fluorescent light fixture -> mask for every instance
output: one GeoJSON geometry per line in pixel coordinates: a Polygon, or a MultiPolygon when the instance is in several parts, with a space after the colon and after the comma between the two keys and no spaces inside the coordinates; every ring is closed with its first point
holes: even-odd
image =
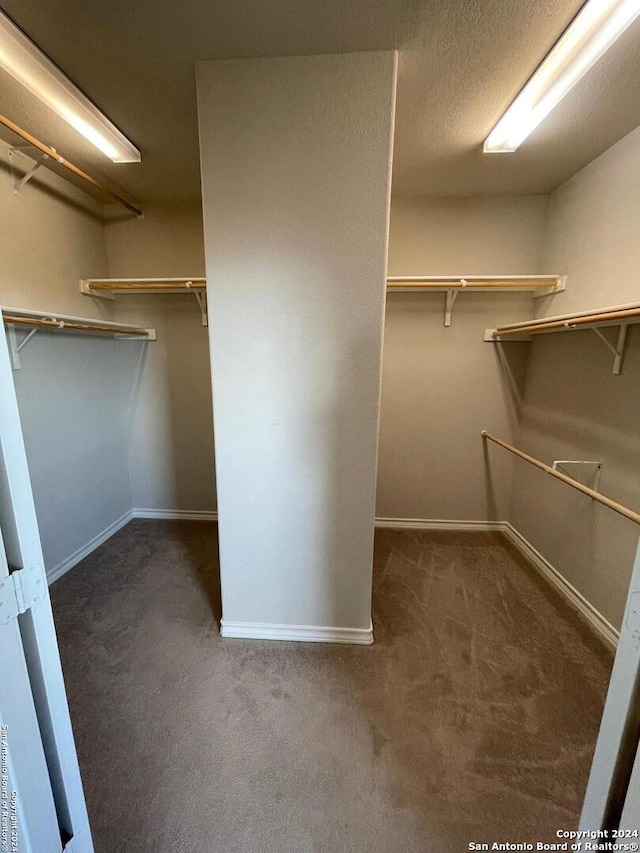
{"type": "Polygon", "coordinates": [[[484,153],[514,152],[531,133],[640,14],[640,0],[588,0],[516,98],[494,127],[484,143],[484,153]]]}
{"type": "Polygon", "coordinates": [[[61,117],[112,161],[118,163],[140,162],[141,156],[139,151],[99,110],[4,13],[0,12],[0,66],[27,89],[61,117]]]}

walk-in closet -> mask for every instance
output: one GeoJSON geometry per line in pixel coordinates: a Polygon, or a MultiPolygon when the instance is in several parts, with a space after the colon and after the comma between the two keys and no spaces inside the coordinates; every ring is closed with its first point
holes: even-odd
{"type": "Polygon", "coordinates": [[[635,850],[640,842],[640,241],[640,2],[366,3],[160,3],[0,0],[0,631],[5,692],[0,697],[0,848],[21,853],[397,853],[452,853],[463,850],[635,850]]]}

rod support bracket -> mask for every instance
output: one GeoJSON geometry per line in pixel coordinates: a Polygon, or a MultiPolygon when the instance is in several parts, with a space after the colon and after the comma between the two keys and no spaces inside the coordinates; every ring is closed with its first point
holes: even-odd
{"type": "Polygon", "coordinates": [[[593,460],[581,460],[562,459],[558,460],[554,460],[552,464],[552,468],[559,471],[593,489],[598,492],[599,488],[603,464],[601,461],[593,460]],[[589,466],[592,483],[585,482],[567,470],[567,466],[589,466]]]}
{"type": "Polygon", "coordinates": [[[114,333],[114,340],[132,340],[157,341],[157,332],[156,328],[146,328],[144,330],[145,334],[141,335],[131,335],[114,333]]]}
{"type": "Polygon", "coordinates": [[[628,323],[621,323],[617,343],[615,347],[596,326],[591,329],[605,345],[614,357],[613,369],[612,371],[614,375],[620,375],[622,370],[622,364],[626,347],[627,331],[628,323]]]}
{"type": "MultiPolygon", "coordinates": [[[[193,290],[193,292],[199,305],[202,317],[202,324],[204,327],[208,326],[208,314],[207,299],[206,294],[198,290],[193,290]]],[[[193,282],[189,281],[186,284],[189,289],[193,282]]]]}
{"type": "Polygon", "coordinates": [[[25,347],[38,331],[38,328],[33,328],[19,341],[16,331],[15,324],[7,324],[9,346],[13,369],[16,370],[21,369],[20,351],[25,347]]]}
{"type": "Polygon", "coordinates": [[[105,299],[111,301],[115,301],[115,296],[105,291],[93,291],[88,280],[80,279],[80,291],[82,294],[91,296],[100,299],[105,299]]]}
{"type": "MultiPolygon", "coordinates": [[[[26,149],[38,150],[33,146],[15,146],[9,148],[8,152],[9,156],[9,165],[10,179],[14,195],[18,196],[22,190],[41,167],[44,163],[41,161],[36,161],[25,173],[18,173],[14,167],[13,154],[20,154],[24,156],[30,156],[25,153],[26,149]]],[[[44,160],[48,159],[48,155],[44,154],[44,160]]]]}
{"type": "Polygon", "coordinates": [[[531,336],[526,334],[518,335],[511,334],[507,337],[503,338],[496,334],[498,329],[492,328],[487,328],[485,331],[483,340],[486,342],[495,343],[512,342],[510,341],[519,342],[527,342],[531,340],[531,336]]]}
{"type": "Polygon", "coordinates": [[[550,296],[565,291],[567,283],[567,275],[561,275],[557,277],[555,285],[535,291],[533,295],[534,299],[550,296]]]}

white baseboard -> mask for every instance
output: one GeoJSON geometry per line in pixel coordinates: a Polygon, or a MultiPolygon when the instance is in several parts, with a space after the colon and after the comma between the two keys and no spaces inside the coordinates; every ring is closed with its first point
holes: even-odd
{"type": "Polygon", "coordinates": [[[565,597],[574,608],[578,610],[583,617],[610,648],[615,649],[618,643],[619,633],[593,605],[556,569],[508,522],[504,522],[503,530],[507,537],[543,577],[565,597]]]}
{"type": "Polygon", "coordinates": [[[344,644],[369,645],[373,643],[373,625],[367,629],[343,628],[335,627],[236,622],[222,619],[220,633],[223,638],[231,638],[307,642],[337,643],[344,644]]]}
{"type": "Polygon", "coordinates": [[[184,520],[213,521],[217,521],[218,517],[217,511],[200,511],[180,510],[139,508],[132,509],[132,517],[142,519],[184,520]]]}
{"type": "MultiPolygon", "coordinates": [[[[619,633],[597,609],[507,521],[494,521],[387,518],[376,518],[375,527],[381,528],[412,529],[438,531],[502,531],[537,571],[578,610],[584,618],[609,647],[616,649],[619,633]]],[[[302,626],[260,623],[232,622],[221,620],[221,636],[229,638],[238,638],[370,645],[373,641],[373,629],[359,629],[318,626],[302,626]]],[[[95,550],[134,518],[151,519],[217,521],[218,514],[214,511],[195,511],[135,508],[127,512],[63,561],[47,572],[48,584],[53,583],[95,550]]]]}
{"type": "Polygon", "coordinates": [[[129,510],[118,519],[94,537],[87,543],[72,554],[62,562],[47,572],[47,576],[48,584],[51,584],[62,576],[95,550],[128,523],[134,516],[133,511],[129,510]]]}
{"type": "Polygon", "coordinates": [[[433,519],[382,518],[375,518],[375,528],[412,529],[438,531],[504,531],[506,523],[501,521],[463,520],[433,519]]]}

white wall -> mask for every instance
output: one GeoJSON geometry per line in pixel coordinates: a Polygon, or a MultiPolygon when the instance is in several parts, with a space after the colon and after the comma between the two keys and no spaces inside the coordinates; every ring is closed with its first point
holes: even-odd
{"type": "MultiPolygon", "coordinates": [[[[393,294],[387,303],[377,505],[377,516],[478,519],[506,517],[616,625],[619,620],[637,534],[634,527],[518,463],[510,511],[512,458],[493,448],[489,468],[485,467],[478,432],[485,426],[548,461],[558,457],[599,458],[605,463],[601,489],[631,506],[640,506],[637,425],[638,329],[632,328],[623,376],[611,376],[611,357],[592,332],[556,335],[498,348],[481,342],[484,326],[539,315],[620,303],[638,299],[634,276],[639,260],[634,228],[640,217],[640,130],[636,130],[546,199],[395,199],[392,205],[389,272],[436,274],[555,271],[569,273],[568,291],[547,301],[520,296],[460,295],[450,330],[442,328],[443,295],[393,294]],[[529,351],[528,383],[522,399],[529,351]]],[[[0,164],[7,184],[0,196],[0,298],[5,304],[157,325],[159,341],[145,349],[138,343],[39,334],[23,353],[23,370],[16,375],[47,562],[52,569],[134,505],[159,509],[215,510],[215,493],[207,335],[194,299],[183,297],[126,298],[110,304],[79,295],[77,283],[81,276],[201,275],[205,272],[200,205],[147,206],[143,220],[115,215],[103,229],[101,206],[45,169],[15,198],[9,186],[6,146],[0,146],[0,164]]]]}
{"type": "Polygon", "coordinates": [[[22,367],[14,376],[46,567],[49,574],[124,516],[132,507],[127,451],[131,411],[137,371],[143,360],[144,343],[40,331],[21,352],[22,367]]]}
{"type": "MultiPolygon", "coordinates": [[[[483,341],[485,328],[530,317],[535,303],[530,294],[460,294],[454,307],[452,327],[443,327],[445,294],[392,293],[387,297],[377,507],[378,517],[469,520],[504,519],[508,510],[513,462],[505,455],[495,460],[487,474],[480,431],[485,427],[511,440],[516,433],[526,365],[526,345],[512,344],[503,365],[499,349],[483,341]]],[[[539,272],[546,197],[467,199],[394,199],[392,205],[388,272],[393,275],[531,274],[539,272]]]]}
{"type": "MultiPolygon", "coordinates": [[[[518,444],[546,462],[561,458],[602,460],[601,492],[640,510],[640,328],[631,327],[622,376],[612,375],[612,356],[590,329],[533,338],[530,359],[518,444]]],[[[554,298],[553,305],[540,308],[545,315],[639,301],[637,274],[640,267],[640,244],[637,233],[640,220],[640,129],[635,130],[552,194],[544,242],[543,265],[569,274],[567,292],[554,298]]],[[[615,627],[619,627],[639,532],[637,526],[524,465],[517,465],[510,519],[514,525],[615,627]]],[[[604,330],[615,341],[618,329],[604,330]]]]}
{"type": "MultiPolygon", "coordinates": [[[[194,295],[117,296],[115,306],[118,320],[157,327],[158,339],[149,350],[140,376],[129,451],[132,495],[134,507],[155,510],[212,511],[216,509],[210,366],[207,329],[202,325],[201,313],[194,295]]],[[[105,230],[109,272],[111,277],[154,277],[204,276],[204,248],[201,204],[186,205],[145,205],[144,218],[137,219],[116,214],[107,220],[105,230]]]]}
{"type": "MultiPolygon", "coordinates": [[[[508,352],[512,379],[506,382],[495,347],[482,343],[484,327],[531,316],[535,301],[528,295],[461,294],[450,329],[442,327],[444,295],[391,294],[387,299],[377,507],[377,516],[411,518],[505,519],[508,509],[512,463],[508,457],[494,461],[492,482],[487,481],[479,432],[485,426],[513,439],[528,347],[515,344],[508,352]]],[[[119,298],[115,308],[118,319],[158,326],[159,340],[148,352],[140,387],[131,446],[131,475],[135,506],[202,511],[215,509],[213,453],[208,343],[193,297],[119,298]]],[[[503,199],[394,199],[391,208],[389,267],[391,274],[514,273],[538,272],[547,201],[544,197],[503,199]]],[[[106,238],[111,276],[204,275],[204,255],[201,205],[147,205],[143,220],[121,217],[107,221],[106,238]]]]}
{"type": "Polygon", "coordinates": [[[395,53],[373,53],[202,63],[197,74],[213,380],[224,623],[274,623],[369,630],[376,460],[395,77],[395,53]]]}
{"type": "Polygon", "coordinates": [[[567,292],[539,302],[538,313],[542,316],[640,301],[640,291],[637,280],[640,249],[638,238],[638,224],[640,217],[640,126],[616,144],[550,195],[543,247],[543,261],[547,266],[560,267],[569,276],[567,292]]]}
{"type": "MultiPolygon", "coordinates": [[[[127,453],[133,383],[146,346],[143,342],[106,340],[40,331],[21,352],[22,368],[14,373],[46,565],[50,572],[131,508],[127,453]]],[[[44,168],[14,197],[9,183],[7,146],[0,142],[0,302],[4,305],[90,317],[110,316],[109,304],[95,305],[79,293],[79,279],[87,275],[104,276],[108,273],[103,231],[101,205],[44,168]]]]}

